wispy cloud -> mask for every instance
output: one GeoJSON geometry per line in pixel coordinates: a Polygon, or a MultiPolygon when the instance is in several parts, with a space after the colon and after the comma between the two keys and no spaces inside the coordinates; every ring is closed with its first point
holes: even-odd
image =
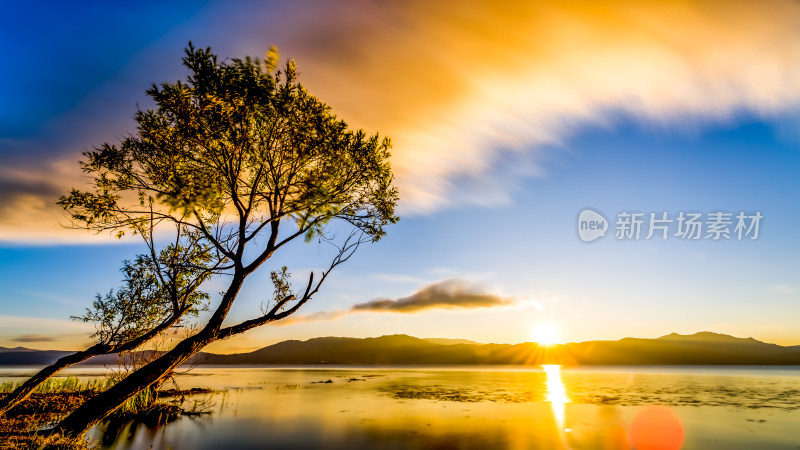
{"type": "Polygon", "coordinates": [[[57,340],[50,336],[43,335],[39,334],[26,334],[10,339],[13,342],[29,343],[34,342],[53,342],[57,340]]]}
{"type": "Polygon", "coordinates": [[[52,342],[56,342],[59,350],[84,348],[91,342],[89,335],[94,331],[94,327],[90,324],[58,319],[18,316],[8,316],[0,315],[0,346],[14,346],[10,343],[28,343],[31,348],[54,349],[52,342]],[[44,330],[48,334],[30,333],[35,330],[39,331],[44,330]],[[41,343],[43,345],[35,345],[41,343]]]}
{"type": "Polygon", "coordinates": [[[769,286],[771,290],[784,294],[795,294],[798,290],[798,286],[794,285],[786,284],[777,284],[769,286]]]}
{"type": "Polygon", "coordinates": [[[375,273],[370,275],[370,277],[376,280],[381,282],[392,283],[413,283],[418,284],[424,281],[424,279],[420,277],[408,275],[399,274],[383,273],[375,273]]]}
{"type": "Polygon", "coordinates": [[[351,313],[349,310],[335,310],[331,311],[321,311],[305,314],[298,314],[292,315],[284,319],[274,322],[272,326],[284,326],[297,323],[312,322],[335,320],[351,313]]]}

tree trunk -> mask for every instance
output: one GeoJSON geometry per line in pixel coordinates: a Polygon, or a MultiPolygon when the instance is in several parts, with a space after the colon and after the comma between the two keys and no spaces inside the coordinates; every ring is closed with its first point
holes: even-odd
{"type": "Polygon", "coordinates": [[[34,390],[46,380],[65,367],[84,361],[94,356],[105,354],[108,350],[110,346],[103,344],[96,344],[88,349],[65,356],[59,359],[51,365],[46,367],[27,380],[21,385],[0,400],[0,417],[14,406],[29,397],[34,390]]]}
{"type": "Polygon", "coordinates": [[[141,391],[157,384],[162,381],[177,367],[185,362],[192,356],[206,345],[215,339],[204,336],[200,333],[181,342],[173,349],[150,363],[132,373],[115,385],[88,400],[61,421],[53,431],[70,436],[80,436],[111,413],[118,407],[141,391]]]}
{"type": "Polygon", "coordinates": [[[138,369],[110,388],[93,397],[81,405],[64,419],[54,428],[53,432],[75,437],[83,435],[93,426],[97,424],[126,401],[141,391],[155,385],[165,380],[173,370],[182,364],[207,345],[219,338],[219,329],[239,291],[243,283],[245,276],[241,273],[236,273],[231,283],[215,313],[204,328],[198,333],[181,341],[171,350],[144,366],[138,369]]]}
{"type": "Polygon", "coordinates": [[[63,368],[82,362],[92,357],[107,354],[131,351],[137,348],[171,326],[179,320],[182,314],[178,311],[151,330],[129,341],[113,346],[106,344],[98,343],[87,349],[61,358],[55,363],[41,370],[12,392],[0,400],[0,416],[17,404],[25,399],[41,384],[63,368]]]}

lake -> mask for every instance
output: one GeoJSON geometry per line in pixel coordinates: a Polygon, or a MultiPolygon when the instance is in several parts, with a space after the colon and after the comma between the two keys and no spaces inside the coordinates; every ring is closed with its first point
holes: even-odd
{"type": "MultiPolygon", "coordinates": [[[[175,376],[179,388],[206,387],[220,390],[214,393],[185,397],[184,406],[201,408],[211,412],[208,416],[186,417],[154,429],[140,424],[128,424],[120,428],[96,427],[89,436],[102,442],[104,448],[129,449],[361,449],[618,449],[635,447],[639,449],[800,449],[800,367],[600,367],[562,368],[558,366],[523,367],[200,367],[175,376]]],[[[33,372],[29,368],[0,368],[0,382],[33,372]]],[[[66,370],[64,375],[97,377],[104,369],[87,367],[66,370]]]]}

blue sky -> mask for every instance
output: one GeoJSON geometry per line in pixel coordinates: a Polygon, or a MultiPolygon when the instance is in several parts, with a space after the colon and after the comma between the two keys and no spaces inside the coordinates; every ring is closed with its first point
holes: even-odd
{"type": "MultiPolygon", "coordinates": [[[[113,242],[106,237],[60,229],[56,197],[83,180],[76,164],[82,151],[132,132],[136,105],[147,106],[144,90],[153,82],[173,81],[183,75],[178,59],[189,39],[226,57],[260,56],[273,43],[284,56],[296,58],[305,84],[352,124],[392,136],[394,165],[401,194],[401,220],[380,243],[360,249],[291,324],[265,327],[211,348],[220,351],[250,350],[282,340],[329,335],[370,336],[395,333],[496,342],[526,342],[539,322],[554,322],[564,341],[645,337],[710,330],[785,344],[800,344],[795,324],[800,310],[798,207],[800,156],[798,59],[791,56],[800,43],[798,6],[783,2],[750,11],[750,22],[733,13],[749,6],[735,2],[720,15],[721,2],[702,6],[610,3],[600,14],[590,2],[533,8],[519,4],[453,9],[413,2],[391,7],[308,1],[280,7],[248,2],[136,4],[125,8],[98,3],[69,8],[48,3],[13,5],[1,28],[0,43],[13,69],[0,73],[3,101],[0,107],[0,346],[78,348],[92,328],[67,320],[90,304],[93,295],[118,286],[120,262],[142,250],[136,241],[113,242]],[[576,218],[586,206],[603,213],[613,223],[618,212],[760,212],[764,216],[758,240],[615,240],[612,235],[588,244],[577,239],[576,218]],[[490,308],[432,309],[414,313],[350,312],[351,306],[378,298],[403,298],[444,280],[458,280],[472,289],[510,299],[510,304],[490,308]],[[673,35],[648,20],[681,23],[673,35]],[[515,33],[492,35],[500,24],[515,33]],[[477,62],[464,61],[474,52],[485,56],[477,62]],[[337,312],[322,321],[309,314],[337,312]]],[[[325,264],[325,252],[313,244],[298,243],[279,255],[273,266],[285,264],[298,276],[325,264]]],[[[244,320],[256,312],[269,284],[267,272],[248,282],[231,315],[244,320]]]]}

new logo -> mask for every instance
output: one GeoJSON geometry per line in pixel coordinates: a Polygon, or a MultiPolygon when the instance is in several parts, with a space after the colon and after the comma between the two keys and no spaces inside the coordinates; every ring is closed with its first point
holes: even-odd
{"type": "Polygon", "coordinates": [[[578,219],[578,234],[581,240],[585,242],[590,242],[605,236],[605,235],[608,230],[608,221],[601,214],[590,209],[585,209],[580,212],[578,219]]]}

